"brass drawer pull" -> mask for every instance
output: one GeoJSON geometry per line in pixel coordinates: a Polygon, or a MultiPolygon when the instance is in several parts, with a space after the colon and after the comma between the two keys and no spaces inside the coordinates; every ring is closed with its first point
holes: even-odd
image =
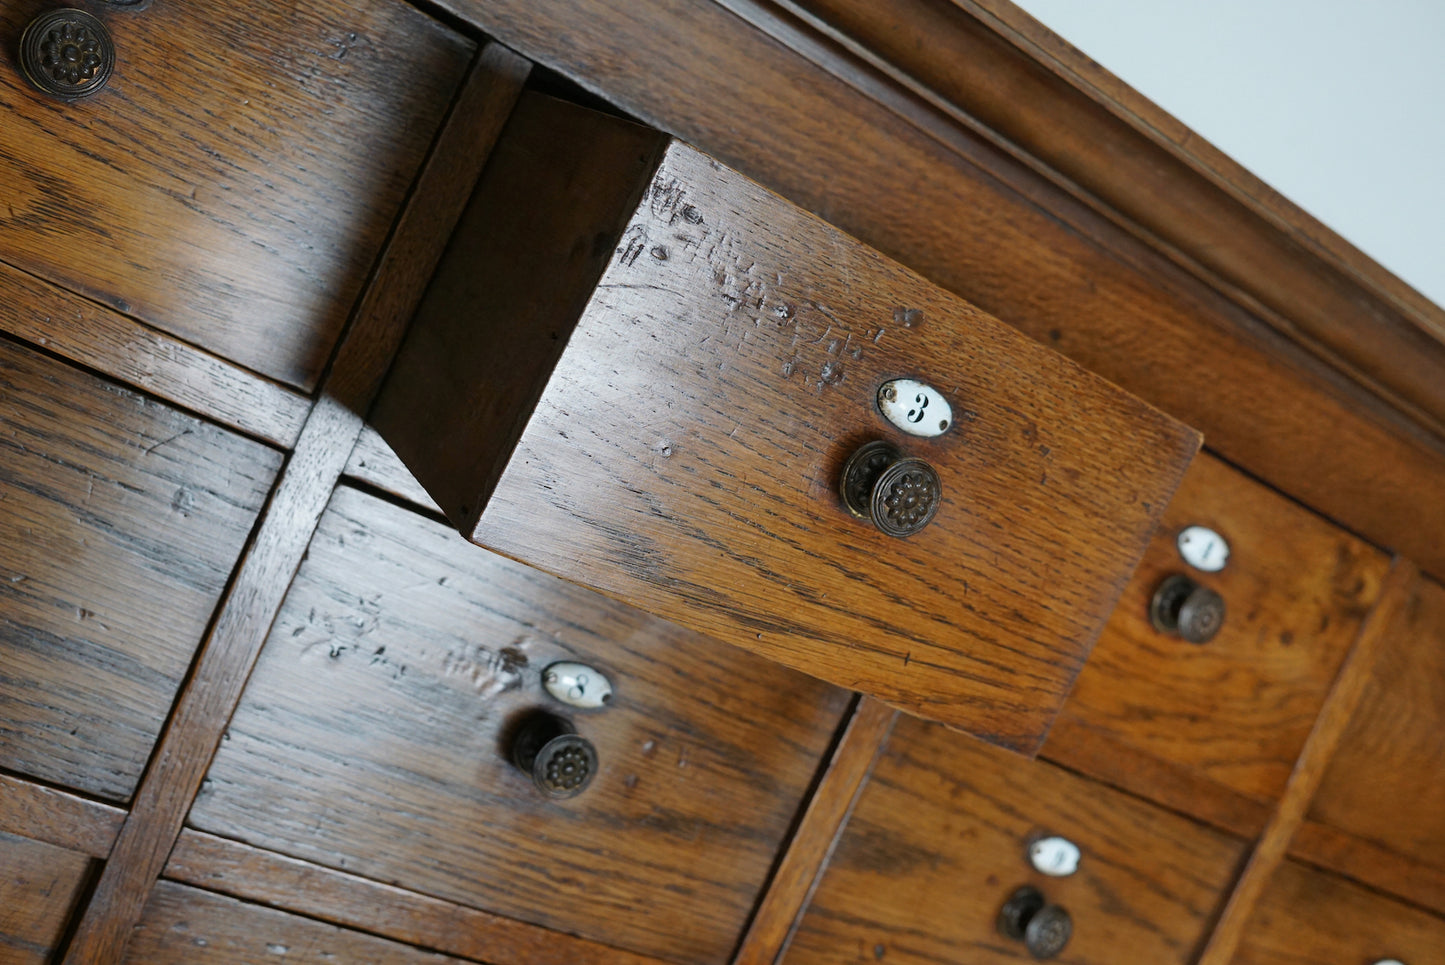
{"type": "Polygon", "coordinates": [[[574,797],[587,788],[598,769],[598,759],[594,744],[578,734],[570,721],[554,714],[538,711],[528,716],[518,725],[511,746],[512,761],[521,770],[530,776],[535,786],[548,798],[561,799],[574,797]]]}
{"type": "Polygon", "coordinates": [[[891,536],[902,538],[914,535],[928,525],[936,515],[941,498],[941,482],[936,471],[923,459],[903,456],[899,450],[888,442],[879,440],[865,444],[852,454],[844,465],[840,481],[840,493],[847,508],[855,517],[871,520],[878,529],[891,536]]]}
{"type": "Polygon", "coordinates": [[[115,66],[116,50],[109,33],[101,21],[82,10],[63,8],[42,13],[28,25],[22,35],[20,47],[20,65],[27,79],[39,90],[65,100],[75,100],[91,96],[106,86],[115,66]]]}
{"type": "Polygon", "coordinates": [[[1062,906],[1050,904],[1036,887],[1025,885],[1015,890],[1000,911],[997,923],[998,931],[1007,938],[1023,942],[1032,956],[1040,960],[1055,957],[1065,948],[1072,934],[1072,918],[1062,906]]]}
{"type": "Polygon", "coordinates": [[[1196,583],[1186,575],[1176,574],[1165,579],[1156,590],[1151,600],[1149,613],[1151,624],[1160,632],[1174,634],[1191,643],[1201,644],[1209,642],[1223,625],[1226,609],[1223,598],[1214,590],[1196,583]]]}

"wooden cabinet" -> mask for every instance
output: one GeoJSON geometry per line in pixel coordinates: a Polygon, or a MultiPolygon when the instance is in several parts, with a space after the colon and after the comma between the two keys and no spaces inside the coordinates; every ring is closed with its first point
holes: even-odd
{"type": "Polygon", "coordinates": [[[1445,920],[1392,900],[1328,874],[1289,861],[1278,870],[1249,924],[1235,965],[1312,965],[1319,962],[1372,963],[1394,960],[1410,965],[1442,965],[1445,961],[1445,920]]]}
{"type": "Polygon", "coordinates": [[[1072,963],[1189,963],[1225,894],[1244,849],[1244,843],[1042,762],[1026,761],[935,725],[905,718],[898,723],[837,844],[784,960],[789,964],[851,962],[965,962],[975,965],[1034,960],[1023,943],[1003,937],[996,926],[1001,908],[1018,887],[1031,883],[1072,918],[1072,935],[1057,960],[1072,963]],[[1081,850],[1077,873],[1052,879],[1034,871],[1027,858],[1031,842],[1052,835],[1064,836],[1081,850]]]}
{"type": "MultiPolygon", "coordinates": [[[[0,71],[0,257],[273,378],[309,389],[317,379],[384,241],[475,45],[399,0],[357,6],[331,0],[249,4],[244,11],[217,2],[96,7],[117,48],[117,66],[106,88],[84,100],[64,103],[32,88],[9,56],[0,71]]],[[[36,6],[8,3],[0,13],[0,37],[11,50],[36,6]]]]}
{"type": "Polygon", "coordinates": [[[1192,465],[1050,735],[1046,757],[1244,834],[1257,834],[1280,795],[1341,664],[1377,596],[1389,557],[1211,456],[1201,455],[1192,465]],[[1150,600],[1163,580],[1179,573],[1220,593],[1225,605],[1224,623],[1209,642],[1197,645],[1156,629],[1150,622],[1150,600]],[[1229,546],[1228,560],[1220,572],[1206,573],[1185,564],[1177,539],[1190,526],[1207,527],[1229,546]]]}
{"type": "Polygon", "coordinates": [[[0,342],[0,541],[5,550],[0,562],[0,763],[7,770],[116,801],[130,798],[282,460],[280,453],[10,343],[0,342]]]}
{"type": "Polygon", "coordinates": [[[678,628],[468,545],[449,528],[348,488],[336,491],[189,818],[196,828],[402,887],[673,961],[726,961],[845,709],[847,693],[678,628]],[[508,759],[518,719],[540,708],[566,715],[596,748],[599,764],[593,783],[575,799],[549,800],[508,759]],[[609,678],[615,697],[600,709],[574,710],[543,693],[541,673],[558,659],[584,662],[609,678]]]}
{"type": "Polygon", "coordinates": [[[335,965],[339,963],[368,963],[372,965],[446,965],[460,960],[421,951],[406,945],[165,881],[157,886],[129,945],[124,961],[136,965],[252,965],[259,962],[282,961],[304,965],[335,965]]]}
{"type": "Polygon", "coordinates": [[[91,878],[91,863],[88,857],[59,847],[0,832],[0,960],[9,965],[44,965],[58,947],[91,878]]]}
{"type": "Polygon", "coordinates": [[[1198,435],[685,145],[612,118],[538,96],[521,101],[403,345],[372,421],[467,538],[720,639],[1021,751],[1035,752],[1196,447],[1198,435]],[[878,439],[936,468],[936,481],[901,480],[891,498],[937,510],[931,524],[902,540],[849,513],[838,491],[850,455],[878,439]],[[939,396],[930,438],[908,434],[880,414],[884,384],[906,376],[929,384],[939,396]]]}

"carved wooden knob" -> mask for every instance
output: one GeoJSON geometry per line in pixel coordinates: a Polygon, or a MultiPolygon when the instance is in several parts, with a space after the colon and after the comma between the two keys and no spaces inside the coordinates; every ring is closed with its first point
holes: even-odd
{"type": "Polygon", "coordinates": [[[1214,590],[1196,583],[1186,575],[1176,574],[1165,579],[1156,590],[1151,601],[1149,614],[1152,625],[1161,632],[1174,634],[1192,643],[1201,644],[1210,642],[1224,623],[1226,609],[1223,598],[1214,590]]]}
{"type": "Polygon", "coordinates": [[[598,755],[591,742],[577,734],[574,726],[565,718],[545,712],[537,712],[527,717],[518,728],[511,745],[511,756],[514,764],[531,778],[535,786],[547,797],[559,799],[574,797],[587,788],[598,769],[598,755]]]}
{"type": "Polygon", "coordinates": [[[81,10],[61,8],[43,13],[30,22],[22,34],[20,46],[20,66],[27,79],[39,90],[65,100],[75,100],[93,95],[106,85],[115,66],[116,54],[113,42],[103,22],[81,10]]]}
{"type": "Polygon", "coordinates": [[[854,516],[872,521],[877,528],[888,535],[903,538],[921,531],[936,515],[941,499],[941,481],[936,471],[923,459],[903,456],[897,448],[884,440],[865,444],[852,454],[843,467],[839,488],[845,505],[854,516]]]}

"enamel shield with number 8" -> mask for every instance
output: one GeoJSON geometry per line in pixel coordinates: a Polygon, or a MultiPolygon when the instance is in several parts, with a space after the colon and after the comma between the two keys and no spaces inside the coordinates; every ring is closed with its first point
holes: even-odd
{"type": "Polygon", "coordinates": [[[585,709],[598,708],[608,703],[612,696],[612,687],[605,675],[593,668],[583,664],[570,662],[558,662],[547,666],[543,672],[542,679],[545,689],[555,699],[570,706],[585,709]]]}

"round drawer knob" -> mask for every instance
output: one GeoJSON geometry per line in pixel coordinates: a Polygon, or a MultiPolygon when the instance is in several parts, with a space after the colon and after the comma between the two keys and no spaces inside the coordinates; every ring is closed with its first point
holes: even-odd
{"type": "Polygon", "coordinates": [[[997,928],[1002,935],[1013,940],[1023,942],[1032,956],[1040,960],[1055,957],[1064,949],[1072,935],[1072,921],[1067,911],[1058,905],[1049,904],[1037,888],[1026,885],[1014,890],[998,915],[997,928]]]}
{"type": "Polygon", "coordinates": [[[93,95],[106,85],[115,66],[116,54],[113,42],[103,23],[92,15],[76,9],[55,9],[39,15],[23,31],[20,46],[20,65],[27,79],[41,91],[66,100],[75,100],[93,95]]]}
{"type": "Polygon", "coordinates": [[[903,456],[897,448],[884,440],[865,444],[853,453],[844,465],[839,488],[845,506],[857,518],[871,520],[879,530],[891,536],[904,538],[921,531],[936,515],[941,499],[941,481],[936,471],[923,459],[903,456]]]}
{"type": "Polygon", "coordinates": [[[513,763],[531,778],[535,786],[547,797],[559,799],[575,797],[588,786],[598,769],[598,757],[593,743],[576,733],[575,727],[567,719],[539,711],[525,719],[518,728],[512,743],[511,752],[513,763]]]}
{"type": "Polygon", "coordinates": [[[1202,644],[1211,641],[1222,626],[1226,615],[1224,599],[1214,590],[1196,583],[1187,576],[1176,574],[1165,579],[1156,590],[1150,604],[1150,620],[1155,629],[1161,632],[1174,634],[1191,643],[1202,644]]]}

